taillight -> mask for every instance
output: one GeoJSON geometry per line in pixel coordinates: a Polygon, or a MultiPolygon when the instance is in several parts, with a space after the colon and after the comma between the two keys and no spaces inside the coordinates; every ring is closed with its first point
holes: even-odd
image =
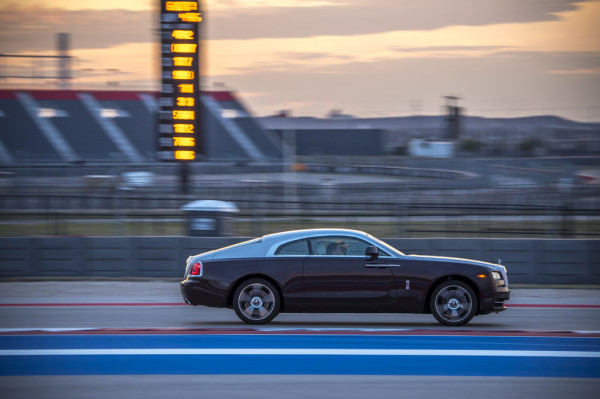
{"type": "Polygon", "coordinates": [[[198,262],[194,263],[190,271],[190,275],[199,276],[202,274],[202,264],[201,262],[198,262]]]}

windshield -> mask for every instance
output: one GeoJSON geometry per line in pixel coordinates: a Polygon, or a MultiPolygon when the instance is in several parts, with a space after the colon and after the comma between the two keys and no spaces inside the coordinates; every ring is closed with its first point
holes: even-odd
{"type": "Polygon", "coordinates": [[[395,248],[384,242],[373,236],[367,233],[367,237],[371,240],[375,242],[379,246],[385,249],[391,253],[400,256],[404,256],[404,253],[403,253],[395,248]]]}

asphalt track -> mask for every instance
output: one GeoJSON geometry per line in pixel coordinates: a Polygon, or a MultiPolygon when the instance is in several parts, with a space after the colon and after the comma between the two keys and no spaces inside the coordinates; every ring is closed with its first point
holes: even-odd
{"type": "Polygon", "coordinates": [[[467,326],[456,329],[441,326],[429,315],[402,315],[282,314],[266,327],[251,328],[239,322],[232,311],[182,305],[176,282],[51,282],[0,282],[0,393],[6,398],[104,398],[109,396],[133,398],[171,397],[178,395],[227,398],[246,397],[329,398],[446,397],[456,394],[483,397],[595,398],[600,390],[600,294],[599,290],[547,289],[514,289],[510,308],[503,313],[477,317],[467,326]]]}

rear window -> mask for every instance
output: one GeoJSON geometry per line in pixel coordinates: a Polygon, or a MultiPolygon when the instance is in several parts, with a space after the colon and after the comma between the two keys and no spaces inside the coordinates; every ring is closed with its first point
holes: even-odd
{"type": "Polygon", "coordinates": [[[293,241],[282,245],[275,251],[275,255],[283,256],[287,255],[288,256],[306,256],[309,254],[308,243],[307,239],[301,239],[303,240],[293,241]]]}

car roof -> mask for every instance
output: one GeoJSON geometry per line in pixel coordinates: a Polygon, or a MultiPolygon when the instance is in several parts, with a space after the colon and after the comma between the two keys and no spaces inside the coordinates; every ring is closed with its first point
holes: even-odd
{"type": "Polygon", "coordinates": [[[357,237],[364,237],[369,235],[365,232],[349,229],[308,229],[288,231],[270,234],[262,237],[262,242],[272,244],[279,242],[291,241],[297,239],[307,238],[317,236],[330,236],[341,235],[357,237]]]}
{"type": "Polygon", "coordinates": [[[369,235],[365,232],[348,229],[306,229],[289,231],[270,234],[258,238],[206,253],[198,256],[209,256],[213,259],[240,258],[247,257],[258,257],[272,255],[276,248],[282,244],[292,241],[306,238],[322,236],[347,236],[359,238],[364,238],[369,235]]]}

